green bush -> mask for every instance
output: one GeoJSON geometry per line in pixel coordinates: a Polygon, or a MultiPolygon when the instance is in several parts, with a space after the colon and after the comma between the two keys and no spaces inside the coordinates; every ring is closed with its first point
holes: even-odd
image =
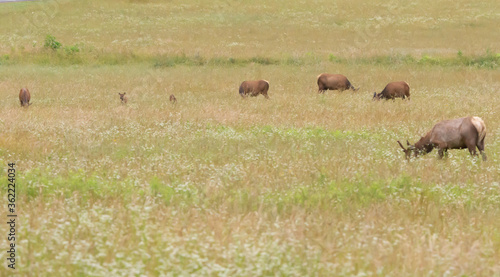
{"type": "Polygon", "coordinates": [[[73,54],[79,52],[80,52],[80,48],[78,44],[76,44],[72,46],[65,46],[64,49],[67,54],[73,54]]]}
{"type": "Polygon", "coordinates": [[[54,36],[51,35],[47,35],[45,39],[45,43],[44,46],[45,48],[49,48],[53,50],[57,50],[57,49],[61,48],[62,44],[56,40],[54,36]]]}

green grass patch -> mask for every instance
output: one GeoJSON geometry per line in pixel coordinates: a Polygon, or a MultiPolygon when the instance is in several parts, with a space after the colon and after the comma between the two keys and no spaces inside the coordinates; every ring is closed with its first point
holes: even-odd
{"type": "Polygon", "coordinates": [[[488,50],[484,55],[472,55],[466,56],[460,50],[456,56],[449,57],[424,54],[420,57],[416,57],[412,55],[403,55],[399,54],[389,55],[380,55],[369,57],[361,57],[349,59],[338,58],[332,55],[328,58],[330,62],[342,64],[355,64],[376,65],[387,66],[404,65],[427,66],[452,67],[469,67],[491,69],[497,69],[500,65],[500,53],[494,53],[488,50]]]}
{"type": "Polygon", "coordinates": [[[282,58],[259,56],[247,58],[215,56],[188,55],[184,54],[176,55],[162,55],[140,54],[132,52],[116,52],[110,53],[79,43],[68,46],[63,46],[52,37],[48,36],[44,49],[36,49],[31,52],[21,49],[17,49],[8,54],[0,54],[0,65],[30,64],[59,66],[78,65],[120,65],[145,63],[157,68],[165,68],[179,66],[190,66],[194,67],[207,66],[245,66],[253,64],[264,65],[294,66],[313,65],[318,65],[324,62],[329,62],[337,64],[351,64],[385,66],[389,67],[406,65],[421,66],[454,67],[469,67],[491,69],[497,69],[500,65],[500,53],[495,53],[489,50],[484,55],[465,55],[459,51],[456,56],[448,57],[425,54],[419,57],[408,55],[395,54],[387,55],[377,55],[369,57],[360,57],[346,58],[331,54],[326,57],[323,57],[309,53],[299,56],[286,55],[282,58]]]}

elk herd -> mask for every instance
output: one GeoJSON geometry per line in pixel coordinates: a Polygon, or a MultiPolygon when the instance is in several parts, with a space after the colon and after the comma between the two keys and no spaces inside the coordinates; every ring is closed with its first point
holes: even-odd
{"type": "MultiPolygon", "coordinates": [[[[437,147],[439,157],[442,158],[448,149],[463,149],[467,148],[472,156],[477,156],[476,146],[482,157],[483,161],[486,161],[486,155],[484,152],[484,142],[486,134],[486,126],[481,118],[474,116],[449,120],[445,120],[438,123],[423,137],[412,146],[407,139],[407,147],[405,148],[401,142],[397,141],[408,160],[412,155],[415,157],[422,154],[427,154],[437,147]]],[[[360,89],[354,87],[347,77],[341,74],[332,74],[324,73],[317,76],[318,93],[324,93],[328,90],[336,90],[341,91],[348,90],[357,91],[360,89]]],[[[380,93],[373,92],[373,100],[402,98],[410,100],[410,88],[407,82],[401,81],[388,83],[380,93]]],[[[247,98],[248,96],[255,97],[260,94],[269,99],[268,93],[269,89],[269,82],[265,80],[256,80],[252,81],[243,81],[239,88],[239,93],[243,98],[247,98]]],[[[30,101],[31,97],[29,90],[26,88],[22,88],[19,93],[19,98],[21,106],[26,108],[31,105],[30,101]]],[[[122,104],[126,106],[128,99],[125,92],[123,93],[118,93],[122,104]]],[[[175,96],[171,94],[169,99],[172,104],[176,104],[177,100],[175,96]]]]}

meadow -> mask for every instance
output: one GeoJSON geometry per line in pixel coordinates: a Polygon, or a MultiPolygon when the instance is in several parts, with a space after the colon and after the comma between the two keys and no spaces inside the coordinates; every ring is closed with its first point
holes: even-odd
{"type": "MultiPolygon", "coordinates": [[[[76,1],[64,0],[0,4],[0,171],[2,184],[7,184],[7,163],[16,162],[18,219],[17,270],[6,268],[6,239],[1,240],[1,276],[500,276],[500,42],[498,34],[500,2],[496,1],[321,1],[140,1],[76,1]],[[415,142],[441,120],[478,115],[486,123],[486,163],[463,150],[452,150],[440,161],[437,151],[407,162],[396,140],[415,142]],[[317,93],[316,77],[324,72],[345,74],[359,91],[317,93]],[[407,80],[411,88],[411,101],[372,101],[373,91],[380,92],[389,81],[407,80]],[[241,81],[262,78],[270,82],[269,101],[261,97],[242,99],[237,92],[241,81]],[[19,107],[18,93],[21,86],[30,88],[32,105],[27,109],[19,107]],[[121,106],[117,92],[127,92],[129,103],[121,106]],[[177,105],[167,101],[170,94],[177,96],[177,105]]],[[[6,219],[6,190],[2,189],[0,216],[6,219]]],[[[7,224],[0,224],[0,237],[8,233],[7,224]]]]}

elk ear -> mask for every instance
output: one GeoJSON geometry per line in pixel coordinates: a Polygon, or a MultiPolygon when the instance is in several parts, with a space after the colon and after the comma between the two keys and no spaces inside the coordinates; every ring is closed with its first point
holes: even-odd
{"type": "Polygon", "coordinates": [[[374,92],[373,97],[374,99],[376,96],[376,92],[374,92]]]}
{"type": "Polygon", "coordinates": [[[407,141],[407,145],[410,146],[410,144],[408,140],[407,141]]]}

